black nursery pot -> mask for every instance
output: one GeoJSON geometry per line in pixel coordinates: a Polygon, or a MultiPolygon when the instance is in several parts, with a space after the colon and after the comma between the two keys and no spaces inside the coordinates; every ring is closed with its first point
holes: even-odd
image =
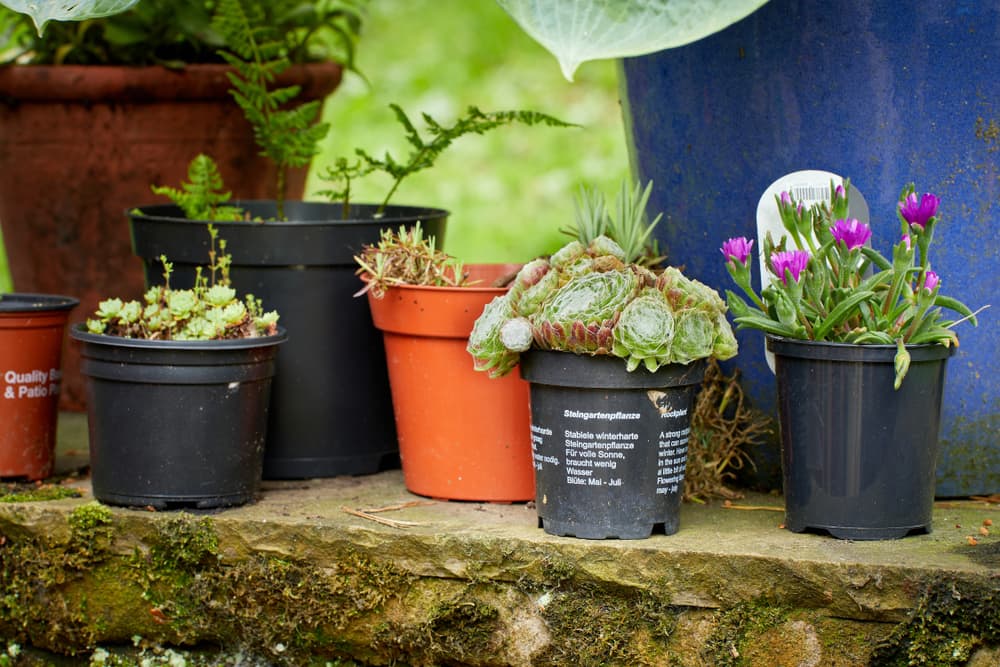
{"type": "Polygon", "coordinates": [[[937,453],[946,362],[955,349],[937,345],[906,346],[911,356],[910,368],[899,389],[894,390],[894,345],[852,345],[767,337],[767,348],[775,357],[786,513],[785,526],[792,531],[821,530],[841,539],[871,540],[900,538],[912,532],[931,532],[937,453]]]}
{"type": "Polygon", "coordinates": [[[666,366],[651,374],[642,367],[629,374],[623,359],[607,356],[581,356],[570,353],[532,350],[521,355],[520,373],[530,384],[532,445],[536,477],[536,506],[541,526],[549,534],[592,539],[616,538],[635,539],[649,537],[658,524],[666,535],[677,533],[690,429],[690,413],[696,391],[704,375],[706,362],[666,366]]]}
{"type": "MultiPolygon", "coordinates": [[[[234,202],[262,222],[213,222],[232,257],[231,278],[234,289],[262,298],[265,308],[280,312],[281,322],[292,334],[278,356],[278,371],[273,386],[268,440],[263,473],[266,479],[290,479],[373,473],[399,465],[398,444],[382,335],[373,326],[367,300],[353,297],[361,285],[354,259],[364,245],[377,243],[381,229],[409,227],[420,221],[425,233],[443,244],[447,212],[437,209],[390,205],[377,220],[374,205],[352,205],[347,219],[343,219],[340,203],[285,202],[286,221],[274,222],[274,202],[234,202]]],[[[160,255],[165,254],[174,265],[173,287],[193,285],[195,267],[207,264],[209,244],[208,222],[186,220],[177,206],[148,206],[129,214],[135,252],[144,261],[147,285],[163,283],[160,255]]]]}
{"type": "Polygon", "coordinates": [[[278,345],[286,339],[283,330],[276,336],[222,341],[158,341],[89,334],[83,324],[71,328],[70,335],[81,343],[81,372],[86,378],[92,486],[95,498],[108,504],[166,509],[185,507],[208,508],[243,504],[253,499],[260,485],[270,391],[278,345]]]}

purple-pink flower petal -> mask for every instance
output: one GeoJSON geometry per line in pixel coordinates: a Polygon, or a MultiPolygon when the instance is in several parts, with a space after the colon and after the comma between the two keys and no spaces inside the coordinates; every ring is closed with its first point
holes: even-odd
{"type": "Polygon", "coordinates": [[[929,270],[925,272],[924,288],[929,292],[933,292],[937,286],[940,281],[939,276],[933,271],[929,270]]]}
{"type": "Polygon", "coordinates": [[[788,251],[776,252],[771,255],[771,263],[775,274],[779,276],[783,283],[787,285],[786,276],[786,269],[791,272],[792,279],[797,283],[810,258],[809,252],[802,250],[788,251]]]}
{"type": "Polygon", "coordinates": [[[921,228],[925,227],[930,218],[936,214],[939,204],[939,199],[936,195],[929,193],[925,193],[918,199],[916,193],[910,193],[904,200],[899,203],[899,209],[903,217],[908,223],[917,225],[921,228]]]}
{"type": "Polygon", "coordinates": [[[833,227],[829,228],[831,233],[837,241],[843,243],[849,251],[862,246],[870,239],[872,233],[870,227],[856,219],[853,218],[849,219],[841,219],[836,221],[833,227]]]}
{"type": "Polygon", "coordinates": [[[745,237],[731,238],[724,242],[720,250],[725,257],[727,262],[733,260],[745,265],[748,259],[754,240],[749,240],[745,237]]]}

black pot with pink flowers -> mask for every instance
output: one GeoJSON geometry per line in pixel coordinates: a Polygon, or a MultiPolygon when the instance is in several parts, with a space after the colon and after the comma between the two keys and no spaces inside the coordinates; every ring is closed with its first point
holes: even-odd
{"type": "Polygon", "coordinates": [[[932,194],[918,195],[911,184],[902,191],[897,209],[901,234],[888,259],[870,246],[872,227],[849,215],[850,182],[830,183],[830,198],[805,207],[785,191],[774,198],[785,233],[777,242],[768,232],[761,239],[765,285],[758,295],[750,283],[752,240],[731,238],[721,247],[730,275],[748,298],[727,290],[727,301],[738,327],[763,330],[767,349],[773,356],[776,378],[787,529],[797,532],[823,531],[842,539],[892,539],[931,530],[937,456],[946,363],[959,341],[952,327],[967,320],[976,325],[975,313],[962,303],[941,293],[943,280],[933,270],[928,254],[937,222],[938,198],[932,194]],[[946,312],[958,313],[957,319],[947,319],[946,312]]]}

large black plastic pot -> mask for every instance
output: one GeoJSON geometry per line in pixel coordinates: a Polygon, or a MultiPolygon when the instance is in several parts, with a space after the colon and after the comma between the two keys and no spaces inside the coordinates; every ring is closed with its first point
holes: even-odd
{"type": "Polygon", "coordinates": [[[706,366],[705,361],[666,366],[652,374],[641,368],[629,374],[624,359],[607,356],[581,356],[570,353],[532,350],[521,355],[520,373],[530,384],[532,446],[536,475],[536,506],[541,525],[546,533],[593,539],[613,538],[636,539],[648,537],[658,524],[666,535],[677,533],[690,430],[690,412],[706,366]]]}
{"type": "MultiPolygon", "coordinates": [[[[287,202],[285,222],[214,223],[232,256],[231,280],[236,289],[262,298],[266,309],[276,309],[291,337],[278,356],[278,373],[274,383],[263,477],[272,479],[322,477],[371,473],[398,465],[398,447],[382,335],[374,328],[366,299],[352,297],[359,287],[354,258],[366,243],[377,243],[381,229],[412,225],[420,221],[425,231],[442,244],[448,212],[435,209],[391,205],[377,221],[373,217],[375,206],[353,205],[346,220],[338,203],[287,202]]],[[[147,284],[162,283],[161,253],[174,264],[173,287],[193,283],[195,266],[207,264],[209,244],[208,222],[187,220],[176,206],[148,206],[129,214],[135,253],[144,260],[147,284]]],[[[275,214],[274,202],[236,202],[257,219],[272,220],[275,214]]]]}
{"type": "Polygon", "coordinates": [[[935,475],[946,362],[955,349],[937,345],[907,346],[912,362],[899,390],[893,390],[895,345],[853,345],[767,337],[767,347],[775,356],[786,516],[785,525],[790,531],[822,530],[842,539],[868,540],[900,538],[914,531],[930,532],[935,486],[935,475]]]}
{"type": "Polygon", "coordinates": [[[109,504],[166,509],[191,506],[202,508],[238,505],[251,501],[259,488],[266,432],[270,390],[278,347],[286,338],[283,330],[276,336],[222,341],[163,341],[132,339],[88,333],[82,324],[70,329],[70,335],[81,343],[81,371],[86,379],[92,486],[95,498],[109,504]]]}

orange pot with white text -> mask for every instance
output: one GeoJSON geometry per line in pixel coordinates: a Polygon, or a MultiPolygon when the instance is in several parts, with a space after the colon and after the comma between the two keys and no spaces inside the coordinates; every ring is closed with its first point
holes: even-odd
{"type": "Polygon", "coordinates": [[[70,310],[79,303],[76,298],[46,295],[12,293],[0,295],[0,478],[42,479],[52,474],[53,466],[61,371],[61,354],[65,329],[70,310]]]}
{"type": "Polygon", "coordinates": [[[534,475],[531,452],[528,384],[515,374],[496,379],[473,369],[473,360],[466,350],[468,336],[485,305],[507,289],[489,286],[497,277],[515,272],[517,265],[466,265],[471,280],[479,282],[470,287],[403,286],[389,288],[380,300],[368,294],[374,324],[383,334],[404,479],[410,492],[441,499],[502,502],[525,501],[534,499],[534,475]]]}

